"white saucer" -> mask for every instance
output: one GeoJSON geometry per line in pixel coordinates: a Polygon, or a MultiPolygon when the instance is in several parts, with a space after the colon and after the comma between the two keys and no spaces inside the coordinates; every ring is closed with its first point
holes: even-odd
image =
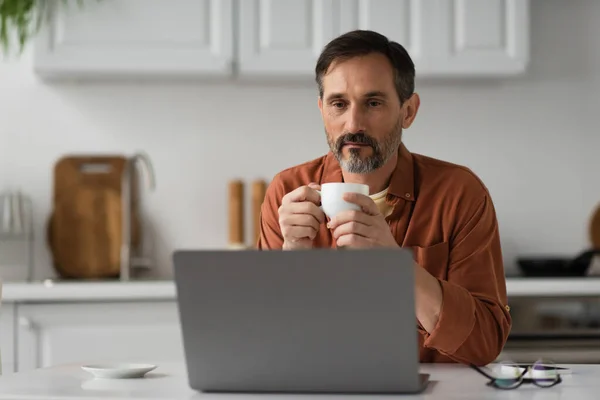
{"type": "Polygon", "coordinates": [[[148,364],[128,364],[125,363],[121,364],[103,364],[85,365],[80,368],[92,374],[97,378],[112,379],[119,379],[142,378],[147,373],[158,367],[156,365],[148,364]]]}

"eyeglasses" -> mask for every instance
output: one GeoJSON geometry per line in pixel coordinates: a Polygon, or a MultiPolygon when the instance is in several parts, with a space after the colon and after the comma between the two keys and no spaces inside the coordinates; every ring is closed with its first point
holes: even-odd
{"type": "Polygon", "coordinates": [[[490,371],[490,368],[481,368],[474,365],[469,365],[475,370],[490,380],[486,385],[499,389],[508,390],[515,389],[526,383],[530,383],[542,388],[550,388],[562,382],[562,378],[558,372],[560,369],[554,363],[542,360],[540,360],[532,365],[511,363],[512,362],[504,362],[497,364],[490,371]]]}

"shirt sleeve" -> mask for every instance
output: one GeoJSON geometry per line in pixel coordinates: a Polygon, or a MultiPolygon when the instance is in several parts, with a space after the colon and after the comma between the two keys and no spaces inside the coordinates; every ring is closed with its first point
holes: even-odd
{"type": "Polygon", "coordinates": [[[486,195],[482,203],[454,236],[450,249],[448,272],[447,280],[440,280],[443,297],[441,311],[437,324],[432,332],[428,333],[419,326],[419,331],[425,336],[424,347],[432,348],[458,362],[469,364],[484,365],[492,362],[498,357],[506,342],[512,323],[507,300],[505,279],[497,218],[491,199],[486,195]]]}
{"type": "Polygon", "coordinates": [[[277,174],[267,188],[261,208],[259,220],[260,230],[256,246],[258,250],[275,250],[282,249],[284,240],[279,225],[279,216],[278,212],[284,193],[284,189],[279,176],[277,174]]]}

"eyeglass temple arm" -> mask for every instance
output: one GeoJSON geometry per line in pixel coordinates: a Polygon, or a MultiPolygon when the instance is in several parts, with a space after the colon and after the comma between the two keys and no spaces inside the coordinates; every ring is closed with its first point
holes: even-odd
{"type": "Polygon", "coordinates": [[[490,375],[485,372],[480,368],[477,366],[473,364],[470,364],[470,367],[482,375],[489,379],[493,380],[497,379],[497,378],[490,375]]]}
{"type": "MultiPolygon", "coordinates": [[[[495,380],[500,378],[492,376],[491,375],[486,373],[483,369],[473,364],[470,364],[471,368],[472,368],[481,374],[489,379],[495,380]]],[[[529,370],[529,366],[525,366],[527,367],[521,367],[525,369],[524,370],[520,375],[515,377],[515,379],[522,379],[528,371],[529,370]]]]}

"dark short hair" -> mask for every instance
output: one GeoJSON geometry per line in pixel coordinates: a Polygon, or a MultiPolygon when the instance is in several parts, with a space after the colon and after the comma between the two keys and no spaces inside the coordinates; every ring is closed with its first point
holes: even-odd
{"type": "Polygon", "coordinates": [[[322,99],[323,93],[323,87],[322,78],[334,61],[345,60],[355,57],[367,55],[373,53],[380,53],[386,56],[393,68],[394,72],[394,81],[397,93],[401,103],[408,99],[414,92],[415,69],[414,64],[410,56],[404,47],[398,43],[390,40],[382,34],[368,30],[355,30],[346,33],[334,39],[326,45],[322,51],[316,64],[315,73],[320,96],[322,99]]]}

